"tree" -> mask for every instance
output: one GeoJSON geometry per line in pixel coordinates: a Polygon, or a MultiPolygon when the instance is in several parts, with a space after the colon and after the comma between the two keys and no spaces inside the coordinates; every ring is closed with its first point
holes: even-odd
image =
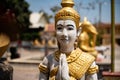
{"type": "Polygon", "coordinates": [[[58,6],[53,6],[50,10],[55,14],[57,12],[62,8],[58,6]]]}
{"type": "Polygon", "coordinates": [[[17,36],[16,34],[22,32],[22,30],[26,29],[27,27],[28,29],[29,23],[29,14],[31,13],[28,9],[29,5],[26,1],[25,3],[25,0],[0,0],[0,25],[2,26],[0,30],[0,32],[6,33],[6,34],[10,35],[10,37],[14,35],[15,38],[15,34],[17,36]]]}

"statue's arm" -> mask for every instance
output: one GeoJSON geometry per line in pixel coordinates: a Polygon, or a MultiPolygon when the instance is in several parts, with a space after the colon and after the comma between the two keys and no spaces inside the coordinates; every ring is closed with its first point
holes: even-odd
{"type": "Polygon", "coordinates": [[[85,75],[86,79],[84,80],[98,80],[97,74],[98,68],[98,67],[94,61],[88,70],[86,76],[85,75]]]}
{"type": "Polygon", "coordinates": [[[48,59],[46,57],[44,58],[42,63],[40,63],[39,68],[40,71],[39,80],[48,80],[49,76],[48,61],[48,59]]]}
{"type": "Polygon", "coordinates": [[[98,80],[97,75],[95,72],[94,74],[88,75],[87,75],[85,80],[98,80]]]}
{"type": "Polygon", "coordinates": [[[39,78],[39,80],[48,80],[47,76],[48,75],[41,72],[39,78]]]}

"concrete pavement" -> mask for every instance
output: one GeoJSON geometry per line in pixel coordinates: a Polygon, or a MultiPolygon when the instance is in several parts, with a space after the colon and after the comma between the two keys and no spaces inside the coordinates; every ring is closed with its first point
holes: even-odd
{"type": "MultiPolygon", "coordinates": [[[[13,73],[13,80],[39,80],[39,69],[38,68],[39,64],[42,60],[45,54],[44,55],[44,50],[42,49],[28,49],[20,48],[19,47],[18,52],[21,56],[21,57],[17,59],[9,60],[9,62],[11,65],[11,67],[12,65],[14,70],[13,73]]],[[[55,50],[51,50],[51,51],[48,52],[51,53],[55,50]]]]}
{"type": "Polygon", "coordinates": [[[19,47],[18,52],[21,56],[20,58],[12,60],[9,61],[14,70],[13,73],[13,80],[39,80],[39,71],[38,66],[41,60],[39,58],[43,57],[44,55],[43,51],[39,50],[33,50],[21,48],[20,49],[19,47]]]}

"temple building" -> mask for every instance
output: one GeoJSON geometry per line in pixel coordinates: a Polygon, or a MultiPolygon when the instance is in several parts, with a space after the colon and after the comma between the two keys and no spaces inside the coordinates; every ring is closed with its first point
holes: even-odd
{"type": "MultiPolygon", "coordinates": [[[[102,23],[101,22],[100,27],[96,27],[97,29],[100,33],[99,34],[101,33],[102,34],[101,38],[102,36],[102,42],[101,40],[103,46],[104,45],[109,45],[111,42],[111,24],[109,23],[102,23]]],[[[115,42],[120,45],[120,23],[116,23],[118,24],[115,24],[115,42]]]]}

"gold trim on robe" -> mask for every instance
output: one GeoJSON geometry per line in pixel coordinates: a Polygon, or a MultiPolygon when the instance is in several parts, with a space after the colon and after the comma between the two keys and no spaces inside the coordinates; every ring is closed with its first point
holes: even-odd
{"type": "Polygon", "coordinates": [[[39,67],[40,72],[44,73],[48,73],[48,69],[47,66],[43,65],[44,64],[40,64],[39,67]]]}
{"type": "Polygon", "coordinates": [[[97,65],[93,67],[91,67],[87,70],[87,74],[93,74],[98,72],[98,65],[97,65]]]}

